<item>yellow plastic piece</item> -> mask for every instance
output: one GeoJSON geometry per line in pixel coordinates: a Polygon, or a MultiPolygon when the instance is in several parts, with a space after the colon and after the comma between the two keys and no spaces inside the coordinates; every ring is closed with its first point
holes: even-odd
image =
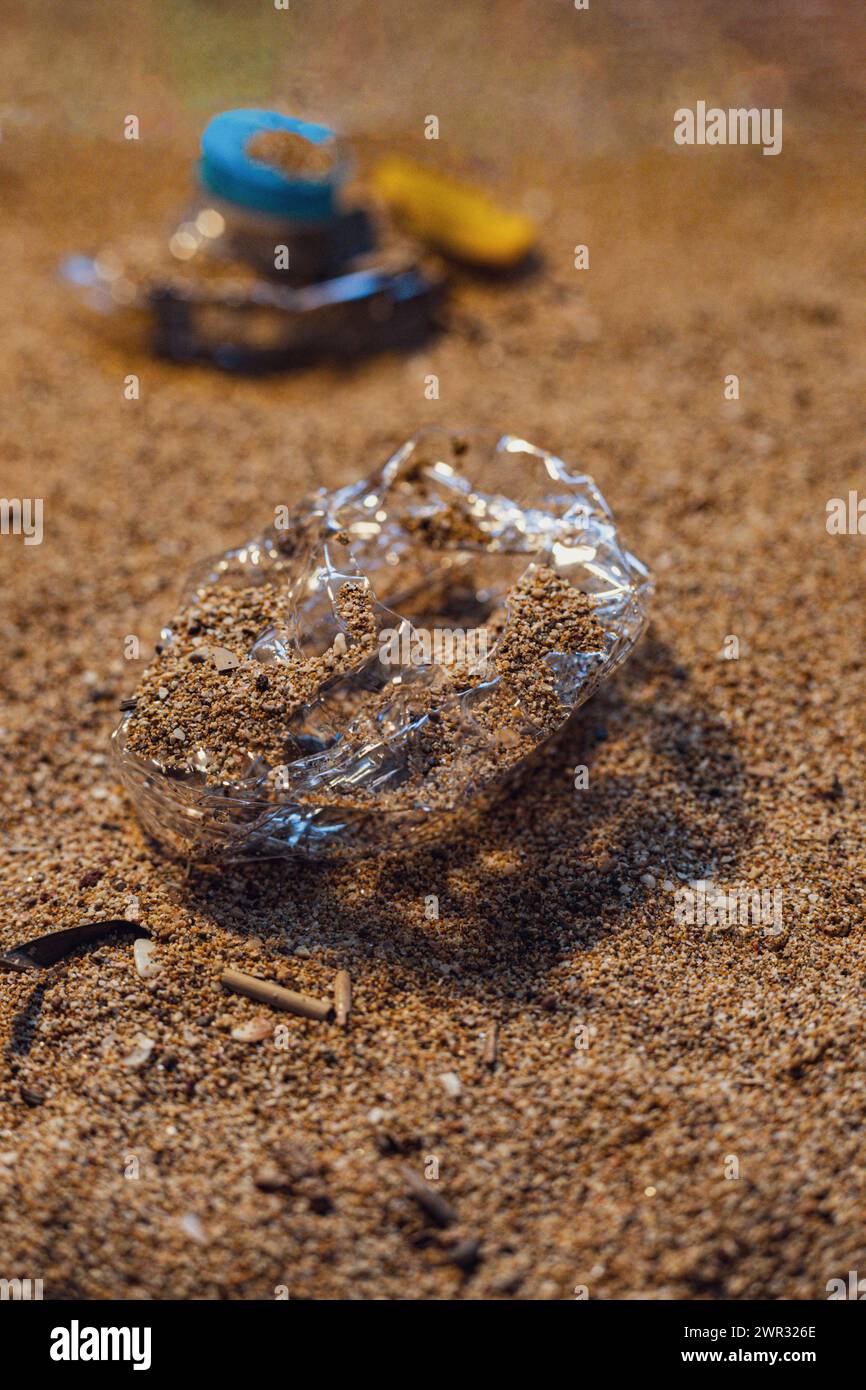
{"type": "Polygon", "coordinates": [[[536,230],[531,220],[522,214],[505,210],[495,204],[484,192],[403,158],[392,155],[374,170],[373,184],[376,191],[413,235],[457,259],[492,268],[507,268],[521,262],[536,241],[536,230]]]}

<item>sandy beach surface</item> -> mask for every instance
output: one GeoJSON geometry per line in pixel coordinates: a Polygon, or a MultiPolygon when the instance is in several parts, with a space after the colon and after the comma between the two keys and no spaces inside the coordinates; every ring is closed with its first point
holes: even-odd
{"type": "Polygon", "coordinates": [[[864,87],[853,57],[863,35],[850,8],[778,5],[762,20],[748,7],[613,6],[605,11],[498,3],[439,10],[397,2],[377,7],[152,6],[149,11],[51,5],[4,22],[0,219],[0,449],[3,496],[44,499],[43,543],[1,536],[2,944],[136,909],[158,945],[161,974],[142,980],[125,939],[85,950],[44,976],[0,975],[0,1275],[44,1279],[45,1298],[444,1299],[823,1298],[828,1280],[865,1267],[863,827],[863,535],[829,535],[826,503],[865,486],[863,152],[854,135],[864,87]],[[108,738],[193,562],[261,531],[278,506],[373,470],[415,429],[432,423],[509,430],[579,463],[599,481],[627,541],[658,579],[650,630],[634,656],[518,784],[438,847],[354,865],[270,864],[211,873],[169,860],[143,836],[107,762],[108,738]],[[61,256],[167,220],[183,205],[197,132],[216,109],[278,100],[339,125],[357,141],[360,180],[383,147],[424,153],[424,117],[438,113],[442,151],[539,219],[543,268],[511,283],[456,277],[447,333],[412,354],[252,381],[156,361],[77,316],[55,277],[61,256]],[[287,1016],[281,1046],[231,1036],[263,1008],[219,987],[230,967],[321,997],[346,969],[355,996],[350,1028],[287,1016]],[[784,108],[784,149],[675,147],[673,111],[698,99],[784,108]],[[678,890],[698,879],[781,902],[779,930],[683,922],[678,890]],[[404,1168],[428,1179],[456,1216],[441,1227],[410,1196],[404,1168]],[[497,1067],[481,1061],[492,1020],[500,1029],[497,1067]],[[140,115],[142,139],[121,138],[127,114],[140,115]],[[574,269],[575,245],[589,245],[590,269],[574,269]]]}

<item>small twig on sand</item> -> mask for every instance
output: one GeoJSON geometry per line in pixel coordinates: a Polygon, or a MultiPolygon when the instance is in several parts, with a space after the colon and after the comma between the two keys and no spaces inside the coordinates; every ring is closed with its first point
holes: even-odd
{"type": "Polygon", "coordinates": [[[439,1227],[447,1227],[458,1220],[458,1214],[448,1201],[443,1197],[423,1178],[406,1165],[399,1165],[399,1171],[409,1190],[410,1194],[418,1204],[439,1227]]]}
{"type": "Polygon", "coordinates": [[[323,1021],[332,1016],[333,1010],[330,1002],[290,991],[274,983],[256,978],[234,970],[225,970],[221,977],[221,983],[225,988],[275,1008],[303,1017],[323,1021]]]}
{"type": "Polygon", "coordinates": [[[490,1019],[487,1025],[482,1058],[484,1065],[491,1069],[495,1068],[498,1057],[499,1025],[497,1019],[490,1019]]]}
{"type": "Polygon", "coordinates": [[[334,982],[334,1003],[337,1024],[343,1028],[347,1028],[352,1005],[352,990],[350,977],[348,971],[342,970],[337,973],[334,982]]]}

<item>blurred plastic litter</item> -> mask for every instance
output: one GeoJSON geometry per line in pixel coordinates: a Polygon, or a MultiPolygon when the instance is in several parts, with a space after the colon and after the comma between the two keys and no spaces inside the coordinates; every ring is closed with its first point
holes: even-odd
{"type": "Polygon", "coordinates": [[[365,210],[343,206],[343,188],[351,164],[344,144],[330,129],[274,112],[245,109],[218,114],[203,131],[195,201],[168,235],[138,234],[93,256],[69,256],[60,271],[83,307],[113,322],[122,333],[142,336],[156,354],[180,361],[208,361],[231,370],[248,371],[302,365],[327,356],[344,357],[417,343],[430,333],[443,289],[442,280],[426,275],[407,257],[393,264],[377,251],[374,230],[365,210]]]}
{"type": "Polygon", "coordinates": [[[411,234],[457,260],[491,269],[511,269],[524,261],[536,242],[536,230],[532,221],[523,214],[499,207],[486,192],[404,158],[393,156],[383,161],[374,172],[373,188],[411,234]]]}

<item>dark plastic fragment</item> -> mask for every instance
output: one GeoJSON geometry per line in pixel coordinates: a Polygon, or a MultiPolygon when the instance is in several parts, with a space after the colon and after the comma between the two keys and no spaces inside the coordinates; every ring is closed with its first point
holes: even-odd
{"type": "Polygon", "coordinates": [[[51,932],[14,947],[0,957],[0,967],[23,972],[41,968],[51,965],[62,959],[81,946],[103,938],[115,930],[124,930],[138,937],[149,937],[150,933],[139,923],[121,919],[85,923],[57,932],[51,932]]]}

